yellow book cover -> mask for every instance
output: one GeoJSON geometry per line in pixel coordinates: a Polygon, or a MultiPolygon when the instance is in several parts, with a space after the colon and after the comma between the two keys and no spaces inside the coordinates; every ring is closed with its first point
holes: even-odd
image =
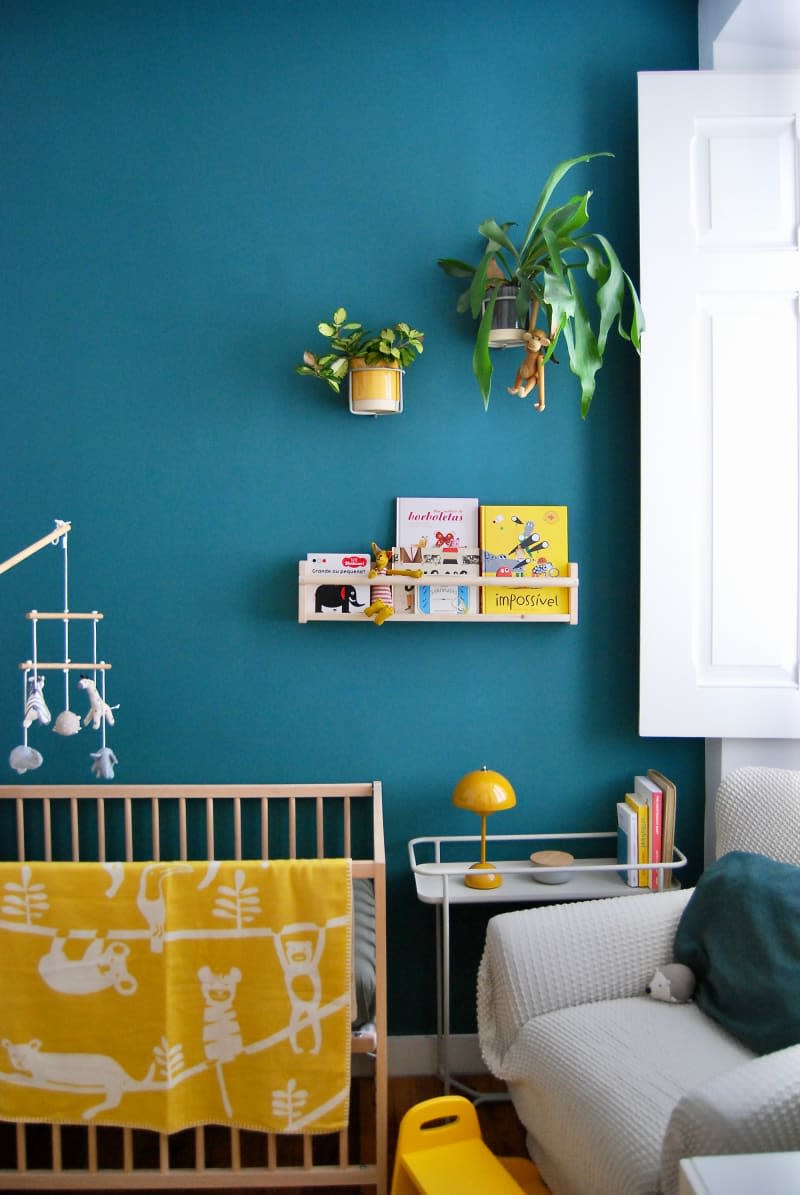
{"type": "MultiPolygon", "coordinates": [[[[481,573],[488,576],[525,577],[566,577],[568,573],[568,522],[566,506],[508,505],[488,505],[480,507],[481,554],[481,573]]],[[[564,587],[514,588],[492,586],[482,588],[482,613],[487,614],[515,614],[564,615],[569,614],[569,591],[564,587]]]]}
{"type": "MultiPolygon", "coordinates": [[[[627,793],[625,799],[626,803],[636,812],[637,816],[639,851],[638,858],[640,863],[645,863],[649,861],[649,812],[647,804],[644,800],[634,793],[627,793]]],[[[639,887],[651,887],[650,878],[651,874],[649,869],[639,870],[639,887]]]]}

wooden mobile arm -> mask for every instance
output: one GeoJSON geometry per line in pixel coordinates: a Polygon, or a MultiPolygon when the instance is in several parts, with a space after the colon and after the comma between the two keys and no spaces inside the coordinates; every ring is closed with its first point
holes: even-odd
{"type": "Polygon", "coordinates": [[[56,520],[56,529],[52,532],[33,543],[0,564],[0,573],[10,570],[23,560],[49,545],[55,545],[61,537],[69,533],[72,523],[56,520]]]}

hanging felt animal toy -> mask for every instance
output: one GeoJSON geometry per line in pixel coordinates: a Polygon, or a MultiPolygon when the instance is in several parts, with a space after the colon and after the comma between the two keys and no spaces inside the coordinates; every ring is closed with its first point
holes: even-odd
{"type": "Polygon", "coordinates": [[[91,753],[91,757],[94,761],[90,768],[92,772],[98,779],[114,779],[114,766],[118,764],[118,760],[111,748],[104,747],[99,750],[91,753]]]}
{"type": "Polygon", "coordinates": [[[95,682],[90,677],[82,676],[78,682],[78,687],[86,690],[89,701],[89,712],[84,716],[83,723],[85,727],[91,720],[93,729],[99,729],[104,718],[109,725],[114,725],[113,709],[119,708],[119,706],[110,707],[98,692],[95,682]]]}
{"type": "Polygon", "coordinates": [[[23,726],[26,730],[37,720],[46,725],[51,722],[51,714],[43,696],[43,692],[45,680],[44,676],[33,675],[28,678],[28,693],[25,706],[23,726]]]}

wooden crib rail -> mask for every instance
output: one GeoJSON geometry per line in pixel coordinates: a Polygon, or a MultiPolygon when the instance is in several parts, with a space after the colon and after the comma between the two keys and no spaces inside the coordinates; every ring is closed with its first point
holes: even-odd
{"type": "Polygon", "coordinates": [[[214,859],[217,855],[217,839],[225,835],[225,859],[323,857],[334,854],[354,858],[354,875],[371,873],[357,865],[360,857],[385,865],[379,782],[358,784],[293,785],[37,786],[0,786],[0,818],[6,803],[14,804],[14,837],[16,848],[13,859],[110,860],[214,859]],[[366,851],[354,855],[352,802],[367,799],[372,802],[372,826],[366,851]],[[273,847],[270,828],[279,820],[270,813],[280,813],[279,840],[273,847]],[[333,851],[326,849],[326,836],[333,833],[336,838],[333,851]],[[37,854],[29,854],[29,843],[38,833],[37,854]],[[306,830],[306,843],[300,843],[300,826],[306,830]],[[172,830],[172,841],[165,841],[168,829],[172,830]],[[114,834],[123,841],[112,844],[114,834]],[[340,814],[330,816],[337,805],[340,814]],[[242,832],[248,822],[250,833],[242,832]]]}
{"type": "MultiPolygon", "coordinates": [[[[385,862],[380,781],[361,783],[221,785],[0,785],[0,859],[15,861],[134,861],[351,857],[353,877],[370,878],[374,884],[376,915],[376,1000],[373,1078],[353,1083],[350,1129],[331,1134],[287,1136],[209,1125],[170,1135],[121,1127],[0,1122],[0,1190],[47,1190],[275,1189],[360,1187],[385,1195],[387,1188],[387,1025],[386,1002],[385,862]]],[[[354,1038],[354,1053],[365,1048],[354,1038]]]]}

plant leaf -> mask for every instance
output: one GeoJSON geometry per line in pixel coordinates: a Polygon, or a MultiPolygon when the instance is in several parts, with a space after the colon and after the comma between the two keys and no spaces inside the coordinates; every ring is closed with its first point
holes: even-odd
{"type": "Polygon", "coordinates": [[[568,349],[570,368],[580,381],[581,387],[581,418],[586,419],[594,393],[596,382],[596,374],[602,364],[602,357],[573,275],[570,273],[570,283],[575,303],[573,318],[564,328],[564,336],[568,349]]]}
{"type": "Polygon", "coordinates": [[[509,224],[502,227],[494,220],[490,219],[483,222],[478,228],[478,232],[490,242],[489,248],[494,252],[499,248],[504,248],[513,255],[514,259],[518,259],[518,251],[506,233],[506,228],[512,226],[509,224]]]}
{"type": "Polygon", "coordinates": [[[577,164],[587,162],[598,156],[614,156],[607,151],[599,152],[584,155],[563,161],[554,168],[547,180],[538,199],[537,204],[519,251],[519,257],[523,260],[527,255],[528,249],[537,229],[546,207],[555,188],[567,172],[577,164]]]}
{"type": "Polygon", "coordinates": [[[475,267],[457,259],[448,259],[442,258],[437,260],[437,264],[442,268],[444,272],[453,277],[472,277],[475,272],[475,267]]]}
{"type": "Polygon", "coordinates": [[[477,319],[480,314],[482,302],[486,298],[487,280],[487,273],[489,265],[494,256],[493,250],[487,250],[475,271],[473,279],[469,289],[470,303],[470,308],[473,318],[477,319]]]}
{"type": "Polygon", "coordinates": [[[496,289],[490,297],[478,329],[473,355],[473,372],[478,382],[483,399],[484,409],[488,410],[491,389],[493,369],[488,344],[497,295],[496,289]]]}

